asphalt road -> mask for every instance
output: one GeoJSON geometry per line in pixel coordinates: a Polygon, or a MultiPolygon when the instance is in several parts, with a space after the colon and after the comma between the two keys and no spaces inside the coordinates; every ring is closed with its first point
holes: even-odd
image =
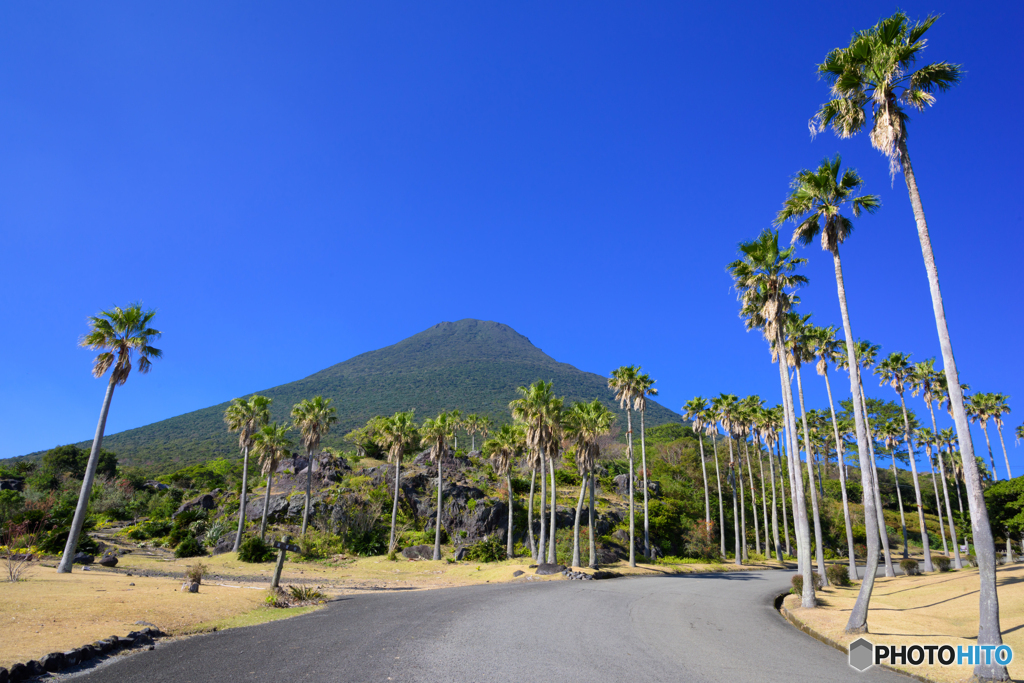
{"type": "Polygon", "coordinates": [[[315,613],[254,627],[235,629],[159,645],[155,650],[124,658],[75,677],[75,681],[129,683],[253,681],[263,683],[297,683],[301,681],[490,682],[528,680],[595,683],[633,681],[727,681],[731,683],[781,681],[908,682],[908,678],[875,667],[862,674],[848,667],[844,654],[797,631],[773,609],[773,597],[787,587],[790,573],[766,571],[591,581],[530,582],[346,597],[315,613]]]}

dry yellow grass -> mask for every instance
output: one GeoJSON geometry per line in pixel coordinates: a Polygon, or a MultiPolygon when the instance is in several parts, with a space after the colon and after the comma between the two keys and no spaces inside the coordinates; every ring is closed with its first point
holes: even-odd
{"type": "MultiPolygon", "coordinates": [[[[874,644],[926,644],[975,645],[979,621],[978,569],[966,569],[958,572],[938,573],[915,577],[880,578],[876,580],[868,616],[869,633],[865,637],[874,644]]],[[[819,593],[821,607],[817,609],[800,609],[798,596],[787,596],[784,606],[794,617],[818,633],[845,646],[860,636],[843,633],[859,588],[858,584],[848,588],[826,588],[819,593]]],[[[997,576],[1003,641],[1015,651],[1015,658],[1008,668],[1014,681],[1024,678],[1024,564],[999,568],[997,576]]],[[[970,677],[972,666],[946,666],[936,665],[896,667],[901,670],[942,682],[960,681],[970,677]]]]}

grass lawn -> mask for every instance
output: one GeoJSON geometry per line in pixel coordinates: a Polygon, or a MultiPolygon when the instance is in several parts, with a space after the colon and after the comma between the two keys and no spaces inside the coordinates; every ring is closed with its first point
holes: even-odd
{"type": "MultiPolygon", "coordinates": [[[[868,615],[869,634],[863,636],[874,644],[924,644],[975,645],[979,621],[978,569],[970,568],[959,571],[912,577],[903,576],[876,579],[868,615]]],[[[1003,641],[1014,649],[1015,657],[1007,669],[1014,680],[1024,680],[1024,563],[998,567],[997,577],[1003,641]]],[[[848,588],[828,587],[819,592],[820,607],[816,609],[800,609],[798,596],[788,596],[783,604],[794,617],[818,633],[845,646],[860,636],[843,633],[859,588],[858,583],[848,588]]],[[[952,666],[926,665],[897,667],[906,672],[925,676],[936,681],[962,681],[972,676],[972,666],[952,666]]]]}

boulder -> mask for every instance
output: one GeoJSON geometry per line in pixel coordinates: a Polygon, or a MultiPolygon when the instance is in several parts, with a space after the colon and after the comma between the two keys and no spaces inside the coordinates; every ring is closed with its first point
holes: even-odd
{"type": "Polygon", "coordinates": [[[535,573],[537,575],[548,575],[560,573],[566,569],[565,565],[546,563],[542,563],[537,566],[535,573]]]}
{"type": "Polygon", "coordinates": [[[98,564],[105,567],[111,568],[115,567],[118,563],[118,559],[116,555],[112,554],[105,555],[99,560],[98,564]]]}
{"type": "Polygon", "coordinates": [[[521,576],[525,574],[525,572],[521,570],[515,570],[517,571],[513,572],[513,577],[517,577],[521,576]]]}
{"type": "Polygon", "coordinates": [[[455,561],[461,561],[465,559],[467,552],[467,547],[459,547],[456,551],[454,557],[455,561]]]}
{"type": "Polygon", "coordinates": [[[402,555],[408,559],[421,560],[431,560],[433,557],[433,546],[425,545],[416,545],[405,548],[401,551],[402,555]]]}
{"type": "MultiPolygon", "coordinates": [[[[283,522],[288,515],[290,504],[286,494],[279,495],[271,495],[267,502],[268,510],[268,523],[275,524],[283,522]]],[[[257,496],[247,502],[246,509],[246,519],[255,521],[262,519],[264,504],[264,496],[257,496]]]]}
{"type": "Polygon", "coordinates": [[[74,557],[73,564],[77,564],[88,565],[93,563],[95,559],[93,555],[88,554],[84,552],[77,552],[74,557]]]}
{"type": "Polygon", "coordinates": [[[66,658],[64,654],[60,652],[55,652],[44,656],[40,659],[40,663],[45,671],[50,672],[56,672],[62,669],[66,666],[66,658]]]}
{"type": "Polygon", "coordinates": [[[24,479],[9,478],[7,479],[0,479],[0,490],[7,490],[22,491],[24,487],[24,479]]]}
{"type": "Polygon", "coordinates": [[[146,487],[156,490],[160,491],[169,489],[168,485],[160,482],[154,481],[147,481],[145,484],[146,487]]]}
{"type": "Polygon", "coordinates": [[[235,538],[235,533],[230,533],[223,536],[211,550],[211,555],[217,555],[233,551],[235,538]]]}
{"type": "Polygon", "coordinates": [[[10,679],[9,673],[7,669],[3,667],[0,667],[0,683],[8,683],[10,679]]]}
{"type": "MultiPolygon", "coordinates": [[[[625,474],[621,474],[614,477],[614,481],[616,488],[616,493],[621,496],[629,496],[629,475],[625,474]]],[[[634,494],[636,488],[634,484],[634,494]]]]}
{"type": "Polygon", "coordinates": [[[207,493],[199,496],[189,501],[183,502],[173,516],[173,518],[184,512],[195,509],[211,510],[216,507],[215,497],[211,494],[207,493]]]}
{"type": "Polygon", "coordinates": [[[19,662],[12,665],[9,672],[9,681],[21,681],[29,676],[25,664],[19,662]]]}
{"type": "Polygon", "coordinates": [[[41,664],[38,660],[31,660],[25,663],[25,668],[26,678],[34,677],[42,675],[45,672],[41,664]]]}

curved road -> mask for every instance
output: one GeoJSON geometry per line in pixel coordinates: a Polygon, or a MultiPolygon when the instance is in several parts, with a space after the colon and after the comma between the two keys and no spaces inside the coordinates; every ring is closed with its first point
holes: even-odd
{"type": "Polygon", "coordinates": [[[875,667],[862,674],[848,667],[844,654],[797,631],[773,609],[772,598],[787,587],[790,573],[758,572],[607,580],[531,582],[346,597],[315,613],[254,627],[234,629],[166,644],[74,677],[79,681],[128,683],[253,681],[263,683],[297,683],[301,681],[502,682],[512,679],[570,682],[675,681],[808,681],[907,682],[907,678],[875,667]]]}

